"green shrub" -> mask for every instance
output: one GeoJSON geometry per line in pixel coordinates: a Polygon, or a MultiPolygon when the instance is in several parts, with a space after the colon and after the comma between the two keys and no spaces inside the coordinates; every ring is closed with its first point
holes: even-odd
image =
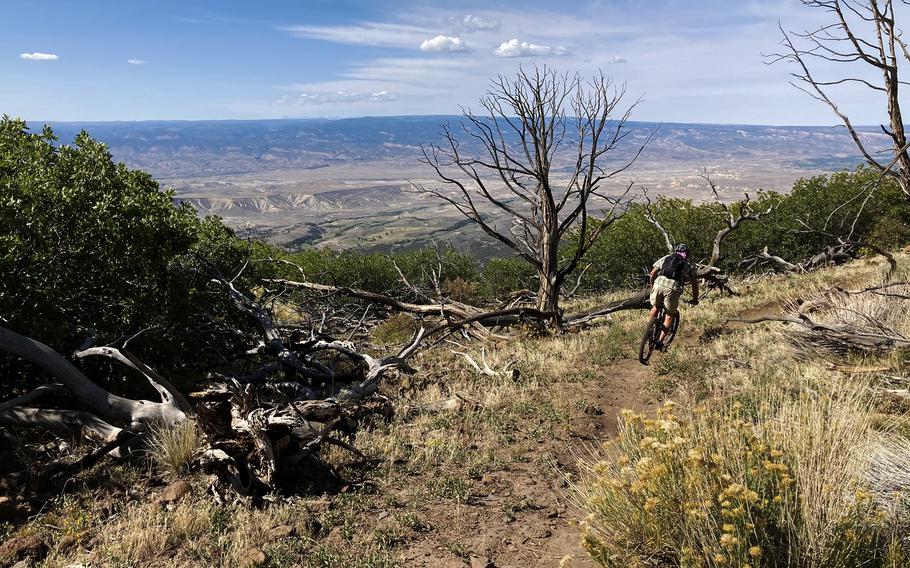
{"type": "MultiPolygon", "coordinates": [[[[229,333],[218,333],[217,324],[233,329],[251,329],[254,324],[232,307],[224,290],[210,284],[212,266],[233,278],[248,260],[273,254],[269,246],[240,240],[216,217],[200,219],[188,204],[175,204],[173,192],[162,190],[150,175],[114,162],[106,146],[82,132],[71,145],[59,145],[49,127],[32,134],[22,120],[0,119],[0,273],[0,324],[45,343],[64,353],[76,348],[91,330],[106,341],[145,330],[130,346],[140,357],[167,375],[200,376],[192,369],[222,362],[224,356],[237,350],[229,333]],[[208,324],[199,328],[204,317],[208,324]]],[[[242,288],[270,271],[270,264],[253,262],[235,284],[242,288]]],[[[7,377],[28,382],[33,376],[15,359],[0,356],[0,367],[12,370],[7,377]]],[[[97,372],[93,376],[115,375],[107,362],[90,360],[79,363],[97,372]]],[[[148,388],[135,381],[122,381],[126,389],[148,388]]],[[[18,388],[8,379],[0,390],[18,388]]]]}
{"type": "MultiPolygon", "coordinates": [[[[299,265],[310,280],[339,286],[363,289],[368,291],[404,297],[413,296],[412,291],[403,285],[399,269],[411,285],[431,296],[435,295],[434,271],[442,286],[455,281],[474,283],[479,280],[479,262],[471,255],[448,248],[438,251],[434,247],[389,255],[377,253],[362,253],[355,251],[336,252],[326,249],[321,250],[311,249],[287,255],[288,259],[299,265]]],[[[294,268],[282,268],[288,278],[299,278],[300,274],[294,268]]]]}
{"type": "Polygon", "coordinates": [[[0,271],[5,275],[0,283],[0,312],[7,326],[60,347],[79,327],[114,332],[137,331],[153,322],[174,300],[169,291],[169,265],[175,257],[190,250],[197,241],[200,222],[190,205],[174,206],[172,192],[162,191],[150,175],[113,162],[106,146],[81,132],[73,146],[57,146],[49,126],[40,133],[29,133],[24,122],[4,117],[0,122],[0,271]]]}
{"type": "MultiPolygon", "coordinates": [[[[724,242],[719,266],[729,272],[739,271],[743,260],[760,252],[767,246],[770,252],[792,262],[800,262],[819,252],[826,246],[837,243],[836,236],[849,237],[892,249],[910,243],[910,206],[895,183],[887,179],[865,200],[869,188],[879,179],[879,174],[865,167],[850,171],[798,180],[790,193],[760,192],[753,196],[752,206],[754,211],[764,211],[774,204],[774,210],[760,220],[743,222],[724,242]]],[[[588,252],[582,265],[591,264],[583,280],[583,290],[602,291],[630,286],[642,286],[652,263],[667,252],[664,236],[649,222],[643,204],[632,204],[623,217],[613,223],[588,252]]],[[[690,200],[660,197],[652,203],[651,210],[674,242],[689,243],[692,259],[703,262],[710,257],[716,232],[726,225],[727,214],[719,204],[712,202],[698,204],[690,200]]],[[[567,244],[567,253],[572,250],[574,235],[567,244]]],[[[734,216],[739,214],[735,203],[732,207],[734,216]]]]}
{"type": "Polygon", "coordinates": [[[536,289],[536,271],[528,262],[519,258],[492,258],[485,264],[482,274],[482,289],[485,295],[492,298],[500,298],[512,292],[524,289],[536,289]]]}

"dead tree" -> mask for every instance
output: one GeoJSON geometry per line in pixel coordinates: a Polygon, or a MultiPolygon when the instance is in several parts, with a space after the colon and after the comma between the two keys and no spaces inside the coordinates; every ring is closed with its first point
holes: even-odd
{"type": "MultiPolygon", "coordinates": [[[[94,451],[75,464],[76,468],[88,467],[108,453],[119,455],[132,444],[138,434],[154,426],[174,426],[189,419],[193,413],[186,399],[166,380],[125,349],[112,346],[97,348],[88,347],[76,353],[76,357],[103,356],[117,360],[141,374],[159,394],[161,401],[134,400],[116,395],[100,387],[66,359],[41,342],[0,327],[0,349],[35,364],[59,383],[40,386],[31,392],[0,404],[0,425],[73,432],[102,443],[102,449],[94,451]],[[67,395],[79,403],[84,409],[63,409],[36,405],[36,401],[55,395],[67,395]]],[[[45,470],[44,474],[57,474],[56,470],[45,470]]],[[[74,471],[71,464],[64,471],[74,471]]]]}
{"type": "Polygon", "coordinates": [[[816,292],[785,307],[784,313],[751,319],[736,319],[729,322],[753,324],[764,322],[781,322],[789,325],[787,335],[799,352],[805,353],[811,350],[822,350],[830,354],[846,357],[857,353],[867,355],[872,354],[880,356],[910,347],[910,340],[906,335],[906,301],[910,299],[908,282],[903,281],[866,287],[860,290],[850,291],[836,287],[823,291],[816,292]]]}
{"type": "MultiPolygon", "coordinates": [[[[183,397],[173,396],[176,391],[170,383],[131,362],[127,364],[137,369],[162,396],[161,402],[129,399],[115,395],[98,386],[71,363],[41,342],[18,334],[8,329],[0,327],[0,349],[36,364],[60,383],[60,385],[81,403],[104,419],[115,420],[128,425],[133,429],[141,430],[152,424],[175,424],[186,419],[188,410],[183,397]]],[[[34,393],[24,395],[17,405],[11,401],[3,405],[5,409],[0,415],[0,422],[23,424],[30,420],[34,425],[50,428],[72,428],[78,421],[61,421],[59,415],[52,413],[28,412],[29,420],[24,419],[21,404],[33,401],[39,393],[48,395],[52,389],[44,388],[34,393]]],[[[105,355],[128,360],[118,349],[110,347],[105,355]]],[[[103,439],[108,440],[113,430],[103,426],[96,431],[103,439]]],[[[93,421],[86,428],[90,429],[104,421],[93,421]]],[[[131,355],[132,361],[142,364],[131,355]]],[[[86,356],[102,353],[87,353],[86,356]]]]}
{"type": "Polygon", "coordinates": [[[499,76],[480,103],[487,114],[480,117],[466,110],[457,132],[443,125],[444,145],[424,147],[422,161],[431,167],[442,184],[438,186],[414,184],[415,190],[443,200],[534,267],[538,273],[537,310],[555,315],[552,322],[560,324],[559,296],[567,276],[574,272],[587,251],[619,215],[623,198],[632,184],[616,195],[607,195],[601,184],[629,168],[641,153],[650,137],[630,156],[609,167],[603,162],[631,133],[626,124],[637,102],[618,115],[626,87],[617,87],[601,74],[586,82],[578,75],[559,74],[550,69],[536,69],[532,72],[521,71],[514,77],[499,76]],[[561,247],[570,231],[578,239],[567,255],[561,247]],[[592,220],[592,212],[598,201],[606,210],[601,219],[592,220]],[[480,147],[474,152],[463,142],[480,147]]]}
{"type": "MultiPolygon", "coordinates": [[[[910,52],[896,23],[895,7],[893,0],[801,0],[804,5],[827,12],[831,19],[819,28],[799,33],[785,30],[781,26],[783,52],[767,55],[768,63],[783,61],[794,63],[798,70],[790,74],[794,79],[791,84],[828,106],[839,118],[866,162],[886,176],[895,180],[910,200],[910,153],[898,94],[902,83],[899,77],[899,65],[910,63],[910,52]],[[876,157],[877,149],[869,147],[848,116],[837,104],[832,94],[835,87],[847,84],[859,84],[883,95],[887,103],[887,125],[882,124],[881,129],[890,138],[891,163],[876,157]],[[843,75],[836,77],[821,77],[812,70],[816,62],[832,62],[841,64],[845,71],[843,75]],[[870,79],[873,74],[880,75],[880,80],[870,79]]],[[[873,184],[867,190],[869,196],[876,190],[879,184],[873,184]]]]}

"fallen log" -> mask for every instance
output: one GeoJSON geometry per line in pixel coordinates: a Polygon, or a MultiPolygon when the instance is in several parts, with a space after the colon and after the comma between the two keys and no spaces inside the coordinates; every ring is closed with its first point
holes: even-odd
{"type": "Polygon", "coordinates": [[[293,288],[346,296],[389,307],[397,311],[429,316],[436,315],[444,317],[456,317],[460,319],[468,318],[482,311],[477,308],[457,302],[447,300],[434,304],[417,304],[401,301],[389,296],[360,289],[322,284],[281,279],[263,279],[265,284],[285,286],[293,288]]]}
{"type": "MultiPolygon", "coordinates": [[[[52,376],[80,402],[104,418],[117,420],[130,424],[131,429],[143,430],[151,424],[165,424],[172,425],[187,420],[186,413],[181,409],[177,401],[171,398],[157,402],[145,400],[133,400],[115,395],[98,386],[66,359],[39,341],[21,335],[0,326],[0,350],[16,355],[34,363],[52,376]]],[[[22,426],[27,419],[26,415],[19,415],[15,423],[22,426]]],[[[5,414],[8,419],[13,415],[5,414]]]]}
{"type": "Polygon", "coordinates": [[[650,309],[649,293],[645,291],[628,298],[614,301],[604,306],[600,306],[579,312],[565,318],[564,321],[567,326],[577,326],[586,324],[599,317],[620,311],[642,309],[650,309]]]}
{"type": "Polygon", "coordinates": [[[804,314],[800,314],[796,317],[782,316],[767,316],[751,319],[728,319],[725,323],[734,323],[753,324],[765,322],[778,322],[792,324],[799,326],[807,333],[807,339],[820,344],[829,345],[833,347],[867,351],[877,351],[910,347],[910,339],[893,333],[871,333],[857,329],[851,326],[819,323],[814,321],[804,314]]]}

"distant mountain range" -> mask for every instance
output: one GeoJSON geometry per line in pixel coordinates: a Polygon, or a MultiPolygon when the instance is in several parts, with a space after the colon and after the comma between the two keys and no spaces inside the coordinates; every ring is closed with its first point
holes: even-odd
{"type": "MultiPolygon", "coordinates": [[[[405,116],[325,120],[180,121],[50,123],[61,143],[70,143],[81,129],[107,144],[116,159],[145,170],[176,191],[178,200],[189,202],[203,214],[216,213],[234,227],[245,227],[274,242],[296,248],[310,245],[377,250],[421,246],[430,240],[450,240],[483,255],[501,252],[447,206],[411,191],[411,182],[434,183],[433,171],[419,162],[420,146],[442,142],[441,124],[449,123],[458,135],[460,116],[405,116]]],[[[608,166],[629,159],[653,132],[653,137],[636,165],[611,183],[618,190],[632,178],[652,192],[696,199],[711,198],[699,174],[706,169],[717,182],[724,199],[761,189],[788,190],[797,178],[853,167],[862,161],[844,128],[812,126],[767,126],[628,122],[628,135],[619,148],[606,156],[608,166]]],[[[860,128],[860,134],[872,149],[887,148],[888,138],[879,128],[860,128]]],[[[564,144],[556,176],[571,167],[571,133],[564,144]]],[[[470,137],[462,136],[465,154],[482,150],[470,137]]]]}
{"type": "MultiPolygon", "coordinates": [[[[312,169],[354,161],[396,160],[416,158],[420,146],[439,142],[441,138],[440,124],[458,125],[460,116],[402,116],[398,117],[371,117],[331,120],[305,119],[214,121],[173,121],[50,123],[62,143],[69,143],[80,130],[86,130],[94,137],[108,144],[115,156],[133,166],[143,168],[162,179],[247,173],[280,169],[312,169]]],[[[835,169],[855,165],[860,159],[844,128],[813,126],[771,126],[630,122],[626,124],[632,134],[625,147],[629,151],[648,134],[658,130],[643,160],[666,159],[685,161],[778,157],[781,165],[802,168],[835,169]]],[[[861,134],[875,146],[888,143],[879,128],[861,128],[861,134]]]]}

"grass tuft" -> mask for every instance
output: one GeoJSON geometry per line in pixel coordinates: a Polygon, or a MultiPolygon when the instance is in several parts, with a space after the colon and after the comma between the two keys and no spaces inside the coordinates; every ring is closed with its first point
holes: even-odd
{"type": "Polygon", "coordinates": [[[200,433],[192,421],[188,420],[171,427],[159,427],[151,431],[148,442],[148,449],[151,460],[159,470],[170,475],[179,476],[187,473],[195,454],[202,444],[200,433]]]}

